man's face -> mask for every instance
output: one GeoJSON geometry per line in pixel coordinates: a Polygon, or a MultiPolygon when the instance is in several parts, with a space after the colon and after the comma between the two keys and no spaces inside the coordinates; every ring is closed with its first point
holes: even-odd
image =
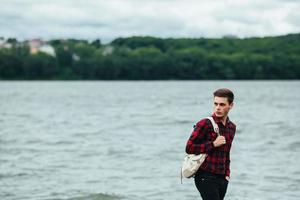
{"type": "Polygon", "coordinates": [[[215,96],[214,99],[214,112],[216,116],[221,118],[227,116],[228,113],[231,108],[232,108],[233,104],[232,102],[230,105],[226,97],[219,97],[215,96]]]}

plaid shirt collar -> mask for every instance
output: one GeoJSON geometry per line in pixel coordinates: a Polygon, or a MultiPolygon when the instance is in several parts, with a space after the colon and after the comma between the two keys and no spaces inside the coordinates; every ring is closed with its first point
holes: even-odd
{"type": "MultiPolygon", "coordinates": [[[[220,117],[219,119],[215,114],[214,112],[212,115],[212,116],[216,123],[219,124],[219,123],[223,124],[220,117]]],[[[227,115],[226,123],[225,124],[225,128],[227,126],[230,121],[228,116],[227,115]]]]}

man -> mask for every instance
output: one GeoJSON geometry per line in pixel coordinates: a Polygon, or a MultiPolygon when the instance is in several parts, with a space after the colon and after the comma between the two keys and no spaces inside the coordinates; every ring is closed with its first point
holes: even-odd
{"type": "Polygon", "coordinates": [[[209,119],[203,119],[196,124],[186,146],[186,153],[191,154],[207,153],[207,157],[195,175],[195,184],[203,200],[223,200],[225,195],[230,177],[230,152],[231,146],[236,130],[236,125],[229,120],[228,114],[233,106],[234,93],[228,89],[219,89],[214,92],[214,112],[212,116],[219,128],[220,136],[215,133],[212,125],[209,119]]]}

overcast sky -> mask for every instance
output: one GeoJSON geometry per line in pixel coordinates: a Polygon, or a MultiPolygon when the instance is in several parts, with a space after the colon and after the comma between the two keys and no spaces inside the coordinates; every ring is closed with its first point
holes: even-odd
{"type": "Polygon", "coordinates": [[[67,38],[86,39],[90,40],[99,39],[104,42],[108,42],[118,37],[126,37],[136,35],[144,36],[146,35],[166,38],[167,37],[191,37],[195,38],[202,37],[217,38],[227,35],[235,35],[242,38],[247,37],[260,36],[269,36],[300,32],[300,0],[151,0],[35,0],[0,0],[0,37],[14,37],[20,40],[36,38],[48,39],[67,38]]]}

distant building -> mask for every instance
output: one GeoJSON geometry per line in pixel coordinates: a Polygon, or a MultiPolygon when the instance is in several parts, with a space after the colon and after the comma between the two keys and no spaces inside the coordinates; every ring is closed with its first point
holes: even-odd
{"type": "Polygon", "coordinates": [[[76,55],[78,54],[73,53],[72,55],[72,59],[75,61],[79,61],[80,60],[80,56],[76,55]]]}
{"type": "Polygon", "coordinates": [[[28,41],[28,45],[30,49],[30,53],[33,54],[34,54],[38,53],[39,49],[43,44],[43,41],[39,39],[35,39],[28,41]]]}
{"type": "Polygon", "coordinates": [[[112,54],[114,49],[112,46],[106,46],[103,51],[102,53],[104,56],[112,54]]]}
{"type": "Polygon", "coordinates": [[[12,44],[6,42],[4,38],[1,37],[0,40],[0,49],[7,48],[5,49],[9,49],[12,48],[12,44]]]}
{"type": "Polygon", "coordinates": [[[51,45],[45,44],[43,45],[39,48],[40,53],[41,52],[43,52],[54,57],[56,56],[55,51],[55,50],[51,45]]]}
{"type": "Polygon", "coordinates": [[[28,45],[30,49],[30,53],[33,54],[37,54],[35,53],[41,52],[45,53],[54,57],[56,56],[55,51],[55,49],[50,45],[46,43],[46,42],[39,39],[35,39],[28,41],[28,45]]]}

